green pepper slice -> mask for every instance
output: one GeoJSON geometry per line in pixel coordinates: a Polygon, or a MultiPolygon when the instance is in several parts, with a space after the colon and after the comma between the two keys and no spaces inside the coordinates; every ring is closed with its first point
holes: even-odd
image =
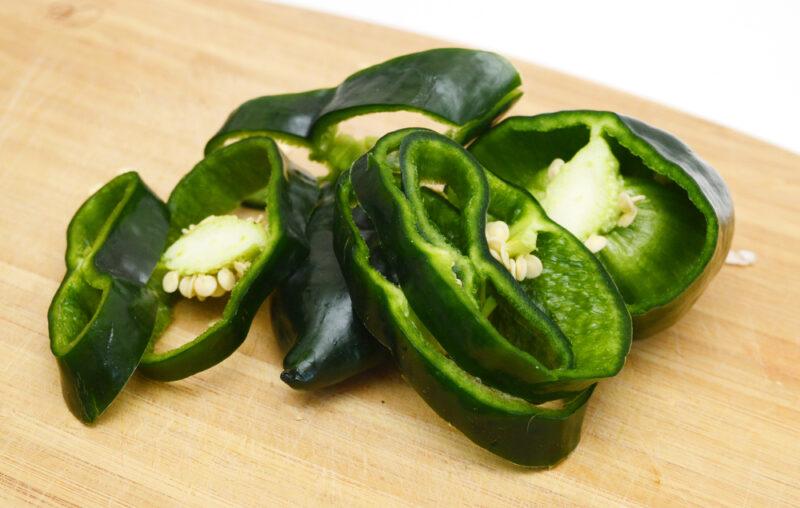
{"type": "Polygon", "coordinates": [[[578,444],[587,403],[593,391],[594,385],[551,406],[537,405],[499,390],[461,368],[416,314],[397,282],[370,219],[357,204],[351,183],[350,175],[348,171],[340,177],[337,185],[334,236],[336,253],[349,288],[355,310],[371,333],[391,349],[395,360],[404,377],[434,411],[481,447],[517,464],[534,467],[552,467],[565,458],[578,444]]]}
{"type": "Polygon", "coordinates": [[[51,348],[60,368],[63,394],[69,408],[76,417],[87,423],[93,422],[111,403],[120,392],[138,365],[147,345],[155,321],[157,297],[147,286],[147,282],[162,252],[166,239],[169,218],[166,207],[144,184],[136,173],[129,172],[116,177],[96,192],[81,206],[72,219],[67,230],[66,274],[50,305],[48,319],[51,348]]]}
{"type": "MultiPolygon", "coordinates": [[[[309,148],[311,157],[326,164],[332,173],[321,181],[331,181],[372,145],[373,139],[357,140],[338,132],[338,124],[349,118],[372,113],[403,110],[420,112],[444,125],[449,136],[461,142],[472,138],[519,98],[520,77],[508,61],[492,53],[461,49],[438,49],[402,56],[363,70],[349,77],[337,87],[300,93],[262,97],[246,102],[233,112],[220,130],[206,145],[206,153],[211,153],[233,140],[255,135],[267,135],[284,142],[309,148]]],[[[280,285],[273,301],[274,331],[283,344],[293,344],[285,358],[282,379],[294,388],[319,388],[347,378],[382,362],[386,356],[352,314],[350,298],[332,249],[330,225],[331,201],[325,198],[309,226],[309,240],[314,246],[295,274],[280,285]]],[[[258,205],[258,195],[247,204],[258,205]]]]}
{"type": "MultiPolygon", "coordinates": [[[[210,154],[185,175],[172,192],[167,203],[171,216],[168,239],[170,244],[180,237],[183,230],[210,216],[232,212],[258,191],[266,198],[266,242],[250,268],[234,286],[219,320],[198,337],[183,345],[165,352],[154,352],[155,342],[169,324],[173,297],[161,291],[159,320],[152,340],[142,359],[140,370],[148,377],[165,381],[181,379],[211,367],[231,355],[244,340],[256,311],[277,284],[291,273],[308,253],[302,218],[308,214],[294,208],[287,192],[288,177],[280,151],[272,138],[252,137],[232,144],[210,154]]],[[[153,274],[150,286],[159,287],[168,270],[161,261],[153,274]]]]}
{"type": "MultiPolygon", "coordinates": [[[[599,231],[607,245],[596,254],[617,284],[633,317],[636,338],[646,337],[671,325],[690,308],[722,265],[731,243],[734,224],[733,204],[728,189],[719,174],[674,136],[632,118],[603,111],[567,111],[527,117],[508,118],[476,140],[469,149],[480,162],[501,178],[524,187],[543,202],[548,213],[561,216],[576,229],[592,229],[584,218],[574,220],[567,209],[589,180],[604,173],[617,181],[624,193],[644,199],[635,205],[633,218],[620,216],[620,222],[608,224],[599,231]],[[548,178],[548,169],[554,160],[571,161],[583,159],[594,168],[565,181],[558,189],[555,180],[548,178]]],[[[607,207],[587,208],[587,217],[597,218],[607,207]]]]}
{"type": "Polygon", "coordinates": [[[403,110],[421,113],[449,128],[448,136],[460,142],[471,139],[514,103],[520,96],[520,77],[510,62],[494,53],[456,48],[442,48],[401,56],[356,72],[336,87],[300,93],[257,98],[244,103],[232,113],[219,131],[206,145],[207,154],[234,140],[253,135],[267,135],[286,142],[311,148],[311,158],[327,163],[333,170],[333,179],[371,146],[371,140],[355,140],[337,131],[337,125],[346,119],[371,113],[403,110]]]}
{"type": "Polygon", "coordinates": [[[382,137],[369,153],[354,163],[350,176],[356,197],[376,228],[391,265],[412,308],[442,346],[463,369],[511,395],[536,402],[584,389],[600,379],[614,375],[620,370],[630,347],[631,331],[630,317],[618,292],[604,268],[574,236],[548,218],[530,194],[485,172],[470,154],[458,144],[432,131],[408,128],[382,137]],[[508,251],[519,258],[535,251],[544,265],[541,274],[532,279],[518,278],[491,256],[485,231],[487,215],[509,225],[508,251]],[[444,185],[441,196],[451,204],[458,218],[441,221],[425,203],[420,186],[444,185]],[[449,240],[445,233],[455,223],[460,230],[462,245],[449,240]]]}

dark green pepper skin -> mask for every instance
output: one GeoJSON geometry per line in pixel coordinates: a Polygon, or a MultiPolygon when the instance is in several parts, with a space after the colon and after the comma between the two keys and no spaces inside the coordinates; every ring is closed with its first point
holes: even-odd
{"type": "MultiPolygon", "coordinates": [[[[211,153],[233,140],[256,135],[265,135],[291,144],[309,147],[311,158],[325,163],[332,171],[325,180],[330,182],[371,146],[371,141],[358,141],[337,132],[337,124],[354,116],[378,112],[405,110],[419,112],[447,126],[449,136],[463,143],[481,131],[520,97],[520,76],[507,60],[492,53],[461,49],[436,49],[399,57],[363,70],[349,77],[337,87],[306,92],[256,98],[241,105],[230,115],[220,130],[206,145],[206,154],[211,153]]],[[[331,250],[331,233],[314,226],[310,242],[319,244],[302,263],[297,273],[279,287],[272,304],[274,331],[283,344],[295,344],[285,357],[282,379],[295,388],[316,388],[332,384],[372,367],[387,356],[352,314],[350,299],[331,250]]],[[[322,210],[316,219],[329,228],[328,211],[322,210]]],[[[255,196],[246,203],[257,205],[259,197],[255,196]]]]}
{"type": "MultiPolygon", "coordinates": [[[[221,319],[196,338],[180,347],[161,353],[153,352],[154,343],[169,323],[171,303],[176,296],[161,293],[159,320],[150,347],[143,357],[140,367],[142,373],[151,378],[166,381],[182,379],[215,365],[233,353],[245,339],[256,311],[277,285],[295,270],[308,253],[302,218],[308,213],[294,208],[287,191],[288,183],[283,158],[275,142],[271,138],[253,137],[234,143],[214,152],[199,163],[180,181],[171,194],[167,204],[171,214],[169,240],[170,244],[179,237],[182,229],[199,222],[209,215],[225,214],[234,210],[250,197],[259,192],[265,197],[268,234],[267,245],[233,289],[223,311],[221,319]]],[[[150,286],[160,287],[160,282],[166,270],[160,265],[154,273],[150,286]]]]}
{"type": "Polygon", "coordinates": [[[78,210],[68,226],[66,259],[67,273],[50,306],[48,320],[52,351],[60,367],[64,398],[74,415],[86,423],[91,423],[107,408],[123,388],[139,363],[147,345],[155,321],[157,296],[146,284],[164,248],[169,221],[166,206],[143,183],[136,173],[128,172],[115,178],[90,197],[78,210]]]}
{"type": "Polygon", "coordinates": [[[632,226],[609,235],[610,246],[597,254],[616,282],[633,317],[635,338],[647,337],[672,325],[690,308],[722,265],[730,247],[734,228],[734,212],[730,193],[719,174],[674,136],[635,119],[609,112],[595,111],[564,111],[528,117],[510,117],[479,137],[470,147],[470,151],[491,171],[503,179],[527,188],[535,187],[536,174],[555,157],[567,158],[580,147],[591,128],[599,128],[620,162],[624,178],[631,188],[648,197],[640,206],[641,212],[632,226]]]}
{"type": "Polygon", "coordinates": [[[332,385],[384,362],[388,357],[388,351],[377,342],[353,315],[349,293],[333,250],[332,224],[334,211],[332,189],[328,186],[323,191],[323,197],[312,214],[306,230],[311,253],[296,272],[282,283],[273,299],[272,310],[276,334],[281,342],[294,344],[284,358],[281,379],[294,389],[317,389],[332,385]]]}
{"type": "Polygon", "coordinates": [[[312,156],[329,164],[334,171],[346,169],[369,145],[343,159],[332,153],[337,149],[335,125],[349,118],[370,113],[403,110],[423,113],[451,128],[450,137],[463,143],[484,129],[519,98],[520,77],[509,61],[493,53],[456,48],[443,48],[401,56],[362,70],[350,76],[337,87],[293,94],[257,98],[244,103],[231,114],[218,132],[206,145],[206,153],[210,153],[231,140],[254,135],[266,135],[292,143],[312,147],[312,156]]]}
{"type": "Polygon", "coordinates": [[[593,391],[594,386],[565,399],[561,408],[554,409],[535,405],[492,388],[459,367],[443,350],[411,308],[391,271],[369,218],[358,208],[352,208],[355,199],[349,175],[346,171],[340,178],[337,187],[334,227],[335,251],[349,288],[355,311],[372,334],[391,349],[393,357],[404,377],[424,400],[443,418],[480,446],[497,455],[520,465],[541,468],[552,467],[564,459],[578,444],[587,403],[593,391]]]}
{"type": "Polygon", "coordinates": [[[331,186],[323,186],[322,196],[315,180],[300,170],[294,170],[289,175],[288,195],[294,210],[305,214],[297,217],[306,225],[305,233],[311,251],[294,273],[279,285],[272,298],[271,312],[274,332],[280,343],[289,348],[283,362],[282,380],[294,389],[318,389],[333,385],[382,363],[387,359],[388,353],[366,330],[358,319],[354,319],[349,295],[333,250],[332,233],[333,195],[331,186]]]}

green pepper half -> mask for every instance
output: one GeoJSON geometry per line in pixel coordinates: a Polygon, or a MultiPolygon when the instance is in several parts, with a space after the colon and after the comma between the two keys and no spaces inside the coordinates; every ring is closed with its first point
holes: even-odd
{"type": "Polygon", "coordinates": [[[648,336],[671,325],[688,310],[720,268],[730,247],[734,222],[732,201],[725,183],[717,173],[674,136],[631,118],[609,112],[593,111],[567,111],[534,116],[508,118],[483,135],[471,145],[470,150],[481,163],[502,179],[524,187],[542,202],[548,214],[584,240],[587,235],[602,239],[597,256],[608,270],[619,288],[634,319],[634,328],[637,338],[648,336]],[[621,210],[630,196],[642,200],[627,208],[631,213],[621,210]],[[553,172],[555,160],[565,169],[553,172]]]}
{"type": "Polygon", "coordinates": [[[154,325],[157,305],[157,294],[147,287],[147,282],[162,252],[166,239],[169,221],[166,207],[144,184],[136,173],[130,172],[116,177],[91,196],[77,211],[68,226],[66,258],[67,272],[47,311],[52,353],[57,357],[61,373],[63,394],[71,411],[84,422],[93,422],[110,404],[123,388],[139,363],[146,347],[154,325]]]}
{"type": "MultiPolygon", "coordinates": [[[[287,191],[289,177],[280,150],[271,138],[253,137],[232,144],[211,154],[195,166],[178,184],[172,192],[167,203],[171,217],[168,240],[171,244],[181,237],[184,230],[208,217],[232,212],[256,192],[265,198],[266,226],[265,243],[250,267],[233,288],[220,319],[199,336],[178,348],[158,353],[154,351],[155,342],[170,322],[171,308],[174,298],[161,290],[159,318],[152,341],[141,362],[140,369],[146,376],[161,380],[177,380],[191,375],[215,365],[233,353],[244,340],[256,311],[277,284],[291,273],[308,253],[304,232],[304,219],[309,212],[295,209],[287,191]]],[[[158,288],[168,269],[162,261],[154,272],[150,285],[158,288]]]]}

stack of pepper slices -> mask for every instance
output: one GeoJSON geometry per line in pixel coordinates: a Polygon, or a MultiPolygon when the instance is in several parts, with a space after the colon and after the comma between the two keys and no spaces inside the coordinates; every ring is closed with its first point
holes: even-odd
{"type": "Polygon", "coordinates": [[[67,230],[66,275],[48,311],[51,346],[62,373],[63,391],[70,410],[84,422],[93,422],[113,401],[136,369],[153,380],[176,381],[211,367],[231,355],[244,340],[256,312],[270,293],[275,336],[289,347],[281,379],[294,389],[327,387],[392,359],[407,381],[437,413],[481,447],[518,464],[549,468],[577,447],[586,406],[597,382],[620,372],[633,339],[644,337],[673,324],[691,306],[723,263],[733,232],[733,210],[728,190],[719,175],[674,136],[631,118],[602,111],[566,111],[494,121],[520,98],[520,77],[511,64],[497,54],[463,49],[439,49],[403,56],[358,72],[333,88],[253,99],[239,106],[206,145],[205,158],[181,179],[164,204],[133,171],[114,178],[79,207],[67,230]],[[221,317],[203,333],[179,348],[156,352],[154,345],[171,322],[172,308],[179,298],[225,301],[221,317]],[[337,127],[354,116],[400,110],[422,113],[442,129],[404,128],[376,138],[356,139],[337,127]],[[331,171],[318,180],[285,159],[277,142],[304,147],[331,171]]]}

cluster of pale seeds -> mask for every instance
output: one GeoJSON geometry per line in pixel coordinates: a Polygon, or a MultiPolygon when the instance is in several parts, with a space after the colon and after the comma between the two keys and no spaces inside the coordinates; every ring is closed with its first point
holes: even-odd
{"type": "MultiPolygon", "coordinates": [[[[617,221],[617,227],[626,228],[632,224],[638,213],[638,208],[636,204],[645,200],[647,196],[641,195],[632,196],[626,191],[622,191],[619,196],[619,203],[622,213],[617,221]]],[[[583,242],[592,253],[596,253],[606,247],[608,243],[607,237],[600,235],[592,234],[583,242]]],[[[556,158],[551,163],[548,168],[547,173],[548,179],[552,180],[560,171],[565,163],[564,159],[556,158]]]]}
{"type": "MultiPolygon", "coordinates": [[[[244,275],[251,266],[251,261],[234,261],[231,267],[223,267],[215,273],[206,273],[181,276],[177,271],[170,271],[165,274],[162,280],[162,288],[167,293],[173,293],[177,291],[186,298],[190,299],[196,297],[200,302],[209,297],[220,297],[232,290],[235,285],[244,275]]],[[[182,229],[182,234],[187,234],[196,228],[197,224],[193,224],[188,227],[182,229]]],[[[259,223],[263,221],[263,215],[246,219],[252,222],[259,223]]]]}
{"type": "Polygon", "coordinates": [[[222,268],[215,274],[195,274],[182,276],[176,271],[170,271],[165,274],[162,280],[162,288],[167,293],[173,293],[177,291],[186,298],[196,298],[201,301],[208,297],[219,297],[232,290],[238,280],[244,275],[251,265],[250,261],[235,261],[231,269],[227,267],[222,268]]]}
{"type": "Polygon", "coordinates": [[[500,261],[517,281],[536,278],[543,272],[543,266],[541,260],[533,254],[526,254],[520,255],[515,258],[511,258],[508,252],[507,243],[510,236],[510,230],[508,224],[502,221],[494,221],[486,224],[485,233],[491,254],[496,260],[500,261]]]}

